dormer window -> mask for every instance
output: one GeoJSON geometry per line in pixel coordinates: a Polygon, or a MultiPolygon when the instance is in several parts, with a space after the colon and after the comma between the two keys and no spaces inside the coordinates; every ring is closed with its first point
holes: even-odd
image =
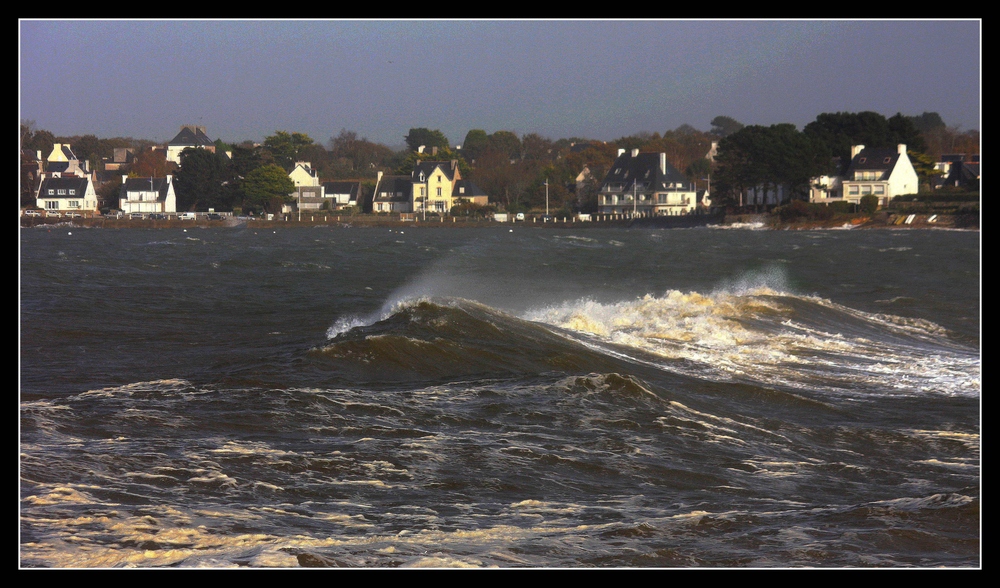
{"type": "Polygon", "coordinates": [[[891,157],[886,157],[883,163],[885,164],[889,164],[891,160],[891,157]]]}
{"type": "Polygon", "coordinates": [[[423,172],[421,172],[419,176],[419,180],[420,182],[424,182],[425,180],[425,176],[423,172]]]}
{"type": "Polygon", "coordinates": [[[862,157],[859,159],[859,163],[862,164],[866,163],[866,157],[862,157]]]}

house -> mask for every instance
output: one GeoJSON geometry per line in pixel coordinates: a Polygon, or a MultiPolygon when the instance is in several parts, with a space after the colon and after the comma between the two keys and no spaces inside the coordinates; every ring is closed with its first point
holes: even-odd
{"type": "Polygon", "coordinates": [[[120,209],[124,214],[135,213],[176,213],[176,197],[171,174],[161,178],[130,178],[123,176],[119,196],[120,209]]]}
{"type": "Polygon", "coordinates": [[[405,175],[384,176],[380,170],[377,175],[376,185],[373,195],[372,212],[397,212],[404,213],[413,212],[412,190],[414,185],[411,176],[405,175]]]}
{"type": "Polygon", "coordinates": [[[297,207],[301,210],[318,210],[322,208],[324,202],[323,193],[323,188],[320,184],[317,171],[312,168],[310,162],[298,161],[288,175],[295,186],[295,191],[288,195],[295,199],[297,207]]]}
{"type": "Polygon", "coordinates": [[[851,162],[841,184],[842,199],[856,204],[860,203],[861,197],[872,194],[878,197],[880,206],[884,206],[894,197],[909,194],[916,194],[918,190],[918,177],[914,168],[908,157],[905,144],[898,144],[895,149],[884,149],[867,148],[863,145],[854,145],[851,149],[851,162]]]}
{"type": "Polygon", "coordinates": [[[477,185],[469,180],[458,180],[455,184],[452,195],[454,203],[457,204],[465,202],[474,204],[480,206],[486,206],[488,203],[488,195],[477,185]]]}
{"type": "Polygon", "coordinates": [[[55,212],[96,212],[98,208],[98,199],[92,178],[88,176],[64,176],[57,173],[52,175],[43,174],[36,197],[36,207],[55,212]]]}
{"type": "Polygon", "coordinates": [[[633,149],[629,152],[619,149],[617,158],[610,168],[598,193],[599,212],[603,214],[622,214],[641,213],[654,216],[691,214],[697,208],[697,196],[694,184],[667,162],[666,153],[639,153],[639,149],[633,149]]]}
{"type": "Polygon", "coordinates": [[[360,182],[342,182],[326,182],[322,184],[324,200],[330,202],[332,209],[338,209],[353,206],[358,206],[361,201],[361,187],[360,182]]]}
{"type": "Polygon", "coordinates": [[[50,173],[58,173],[61,177],[72,176],[84,176],[88,175],[86,162],[79,161],[71,149],[70,144],[53,143],[53,149],[46,159],[46,171],[50,173]]]}
{"type": "Polygon", "coordinates": [[[943,181],[942,186],[965,188],[972,190],[980,190],[980,165],[976,155],[974,162],[957,161],[952,163],[950,171],[943,181]]]}
{"type": "Polygon", "coordinates": [[[193,125],[182,125],[180,132],[167,144],[166,160],[180,165],[180,155],[183,150],[189,148],[202,148],[215,153],[215,146],[205,133],[205,127],[193,125]]]}
{"type": "Polygon", "coordinates": [[[462,179],[456,160],[446,161],[430,161],[426,160],[417,162],[411,174],[411,212],[429,211],[447,214],[455,203],[454,199],[457,183],[462,179]]]}
{"type": "Polygon", "coordinates": [[[829,204],[831,202],[843,200],[841,185],[842,178],[838,176],[823,175],[810,179],[809,202],[829,204]]]}

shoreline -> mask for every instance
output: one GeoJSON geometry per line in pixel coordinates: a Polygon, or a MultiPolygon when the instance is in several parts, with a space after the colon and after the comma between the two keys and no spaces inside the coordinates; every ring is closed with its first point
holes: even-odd
{"type": "MultiPolygon", "coordinates": [[[[549,229],[633,228],[644,229],[641,223],[634,227],[633,223],[644,219],[624,219],[584,221],[558,219],[550,222],[474,220],[446,216],[439,220],[414,220],[406,221],[371,215],[339,216],[328,215],[322,218],[278,220],[247,220],[230,217],[215,221],[203,220],[165,220],[94,218],[59,219],[40,217],[20,217],[20,228],[45,227],[110,228],[115,229],[143,228],[147,229],[244,227],[265,229],[282,228],[335,227],[346,228],[487,228],[495,227],[549,229]]],[[[979,215],[937,215],[933,223],[928,220],[936,215],[915,214],[909,223],[904,222],[909,215],[881,211],[871,216],[847,216],[824,220],[782,221],[777,217],[765,213],[757,214],[723,215],[717,223],[703,225],[723,228],[761,230],[844,230],[867,229],[945,229],[979,231],[979,215]]]]}

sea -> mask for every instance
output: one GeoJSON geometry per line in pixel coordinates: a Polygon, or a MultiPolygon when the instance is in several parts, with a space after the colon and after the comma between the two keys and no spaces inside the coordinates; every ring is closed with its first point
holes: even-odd
{"type": "Polygon", "coordinates": [[[491,228],[334,226],[266,228],[251,223],[220,228],[116,229],[59,225],[20,229],[19,306],[19,567],[34,568],[981,568],[981,239],[979,231],[914,229],[774,231],[754,224],[683,229],[550,228],[508,223],[491,228]]]}

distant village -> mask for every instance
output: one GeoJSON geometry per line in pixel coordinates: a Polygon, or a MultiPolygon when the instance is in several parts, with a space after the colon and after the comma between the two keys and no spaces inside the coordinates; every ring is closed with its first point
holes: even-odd
{"type": "Polygon", "coordinates": [[[871,112],[822,114],[800,132],[792,125],[746,126],[728,117],[716,116],[708,133],[686,126],[663,133],[642,133],[607,142],[574,138],[555,141],[531,133],[520,137],[510,131],[470,131],[461,145],[452,145],[440,131],[413,127],[405,137],[406,149],[393,150],[345,130],[323,147],[304,134],[279,131],[261,143],[228,144],[211,138],[205,125],[184,125],[166,145],[127,139],[102,140],[92,136],[58,138],[26,121],[21,124],[21,212],[23,216],[169,219],[229,215],[266,216],[326,213],[407,216],[480,216],[531,212],[559,215],[684,216],[718,211],[767,212],[795,203],[846,211],[889,206],[893,199],[950,192],[979,195],[979,132],[948,128],[936,113],[888,118],[871,112]]]}

